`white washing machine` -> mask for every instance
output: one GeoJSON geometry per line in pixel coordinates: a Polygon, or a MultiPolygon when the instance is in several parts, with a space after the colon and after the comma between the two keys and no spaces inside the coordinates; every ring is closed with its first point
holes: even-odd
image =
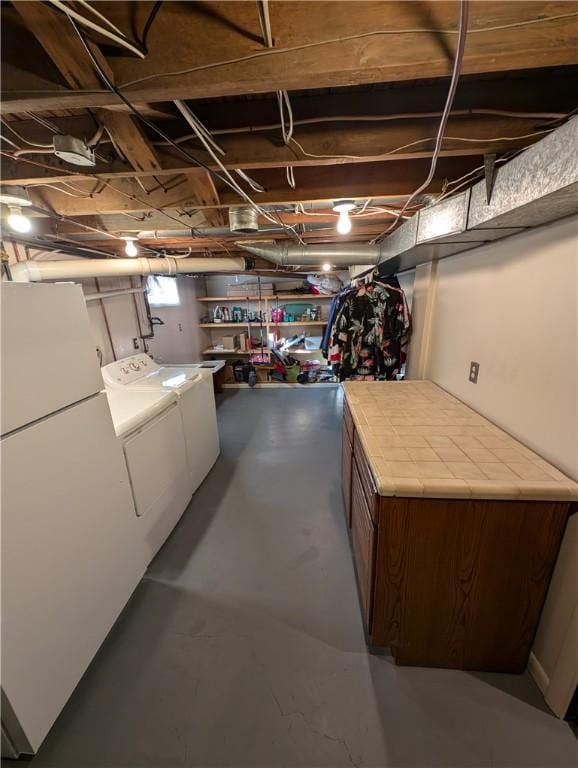
{"type": "Polygon", "coordinates": [[[194,493],[212,467],[218,457],[220,449],[212,377],[212,368],[200,368],[197,364],[177,366],[160,366],[147,355],[141,353],[112,363],[102,368],[103,379],[110,390],[134,393],[141,392],[172,393],[177,396],[184,433],[189,468],[190,492],[194,493]]]}
{"type": "Polygon", "coordinates": [[[166,391],[131,391],[106,387],[106,392],[115,431],[122,444],[129,477],[136,515],[139,519],[140,536],[145,546],[146,567],[165,541],[184,512],[191,498],[189,472],[185,442],[178,400],[174,393],[166,391]]]}

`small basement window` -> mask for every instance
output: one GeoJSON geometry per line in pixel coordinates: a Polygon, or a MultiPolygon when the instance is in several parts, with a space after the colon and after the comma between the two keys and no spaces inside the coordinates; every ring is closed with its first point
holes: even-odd
{"type": "Polygon", "coordinates": [[[146,287],[148,299],[151,306],[180,306],[180,301],[176,277],[158,276],[152,275],[147,278],[147,283],[146,287]]]}

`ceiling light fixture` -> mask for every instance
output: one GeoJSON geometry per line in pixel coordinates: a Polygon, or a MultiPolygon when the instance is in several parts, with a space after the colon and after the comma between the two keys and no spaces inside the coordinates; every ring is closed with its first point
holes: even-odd
{"type": "Polygon", "coordinates": [[[332,265],[331,264],[326,262],[322,264],[322,269],[324,272],[328,272],[331,271],[332,267],[332,265]]]}
{"type": "Polygon", "coordinates": [[[8,205],[9,214],[7,218],[7,222],[10,228],[16,232],[21,233],[27,233],[32,229],[32,224],[29,218],[22,213],[21,205],[8,205]]]}
{"type": "Polygon", "coordinates": [[[355,207],[355,203],[351,200],[339,200],[334,202],[333,211],[339,213],[339,217],[337,225],[337,231],[341,234],[347,234],[351,231],[352,225],[349,214],[355,207]]]}
{"type": "Polygon", "coordinates": [[[122,238],[125,242],[125,252],[127,256],[132,257],[136,257],[138,254],[138,249],[135,243],[136,243],[137,238],[136,236],[122,235],[122,238]]]}

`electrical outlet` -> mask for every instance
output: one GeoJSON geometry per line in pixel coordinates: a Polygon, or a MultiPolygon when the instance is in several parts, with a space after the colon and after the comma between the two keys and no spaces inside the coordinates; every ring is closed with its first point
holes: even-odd
{"type": "Polygon", "coordinates": [[[179,332],[182,332],[183,331],[182,324],[180,323],[178,323],[178,328],[179,332]]]}
{"type": "Polygon", "coordinates": [[[139,340],[136,336],[132,341],[133,341],[133,347],[135,350],[139,350],[140,349],[139,340]]]}
{"type": "Polygon", "coordinates": [[[477,384],[479,372],[480,364],[472,360],[470,364],[469,377],[469,381],[472,383],[477,384]]]}

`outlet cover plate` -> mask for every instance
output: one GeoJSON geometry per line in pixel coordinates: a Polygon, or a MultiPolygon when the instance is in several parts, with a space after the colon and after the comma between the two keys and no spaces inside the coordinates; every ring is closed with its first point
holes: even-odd
{"type": "Polygon", "coordinates": [[[469,381],[472,383],[477,384],[480,366],[479,362],[471,361],[470,364],[469,377],[469,381]]]}

